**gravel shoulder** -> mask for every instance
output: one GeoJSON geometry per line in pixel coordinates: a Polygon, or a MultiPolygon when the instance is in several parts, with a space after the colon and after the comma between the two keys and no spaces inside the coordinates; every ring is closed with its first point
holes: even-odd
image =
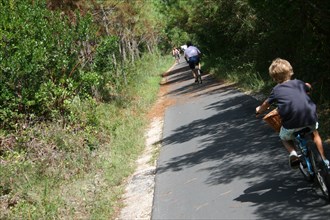
{"type": "Polygon", "coordinates": [[[153,161],[154,157],[158,150],[159,146],[158,147],[162,134],[163,122],[161,118],[155,118],[151,123],[149,128],[146,133],[146,147],[143,154],[137,161],[137,168],[134,174],[128,179],[125,193],[124,198],[125,207],[121,211],[119,219],[150,219],[151,215],[155,180],[154,182],[156,166],[156,161],[153,161]]]}
{"type": "Polygon", "coordinates": [[[166,80],[166,74],[174,67],[175,63],[165,74],[164,72],[157,101],[151,109],[148,115],[150,123],[145,133],[146,144],[144,151],[137,161],[137,167],[134,173],[126,181],[125,193],[123,196],[124,206],[121,210],[117,220],[125,219],[151,219],[152,205],[153,201],[155,180],[156,164],[158,155],[161,145],[163,126],[163,121],[165,109],[174,103],[166,97],[168,85],[165,84],[166,80]]]}

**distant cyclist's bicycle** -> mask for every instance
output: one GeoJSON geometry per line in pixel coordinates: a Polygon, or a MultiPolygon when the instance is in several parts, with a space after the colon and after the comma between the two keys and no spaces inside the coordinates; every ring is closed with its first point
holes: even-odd
{"type": "Polygon", "coordinates": [[[196,75],[197,79],[196,79],[199,84],[202,84],[202,80],[201,71],[198,67],[197,70],[197,77],[196,75]]]}
{"type": "MultiPolygon", "coordinates": [[[[307,127],[294,133],[295,138],[294,143],[299,159],[299,169],[307,181],[312,182],[316,180],[323,194],[328,201],[330,201],[330,170],[324,162],[313,140],[312,135],[312,131],[307,127]]],[[[281,121],[276,109],[275,109],[262,118],[276,131],[279,132],[281,125],[281,121]]]]}

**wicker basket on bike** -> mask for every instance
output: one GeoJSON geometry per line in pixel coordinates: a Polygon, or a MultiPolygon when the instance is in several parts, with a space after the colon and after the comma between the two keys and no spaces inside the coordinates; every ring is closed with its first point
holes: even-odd
{"type": "Polygon", "coordinates": [[[277,108],[273,110],[263,117],[263,120],[269,125],[278,133],[280,132],[280,129],[282,125],[280,116],[278,112],[277,108]]]}

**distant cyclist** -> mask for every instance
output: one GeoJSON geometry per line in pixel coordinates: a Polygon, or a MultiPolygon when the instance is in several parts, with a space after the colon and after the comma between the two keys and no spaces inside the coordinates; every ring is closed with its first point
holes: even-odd
{"type": "Polygon", "coordinates": [[[189,41],[185,44],[187,45],[187,49],[185,49],[184,53],[184,57],[189,64],[189,66],[192,71],[193,77],[195,78],[195,82],[198,82],[198,70],[199,70],[201,66],[200,65],[200,59],[201,53],[199,49],[197,47],[193,46],[191,42],[189,41]],[[198,68],[195,67],[197,66],[198,68]]]}
{"type": "Polygon", "coordinates": [[[175,46],[172,50],[172,56],[176,59],[176,63],[179,63],[180,61],[179,62],[180,58],[180,52],[175,46]]]}

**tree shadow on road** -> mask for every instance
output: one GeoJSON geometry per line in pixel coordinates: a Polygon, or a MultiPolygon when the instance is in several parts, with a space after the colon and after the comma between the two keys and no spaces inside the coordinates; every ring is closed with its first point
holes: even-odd
{"type": "Polygon", "coordinates": [[[202,76],[203,80],[203,84],[197,84],[195,83],[190,70],[189,71],[178,74],[172,77],[167,83],[168,84],[179,82],[188,81],[179,87],[169,92],[168,95],[174,95],[178,96],[183,95],[188,95],[192,97],[196,96],[200,96],[204,94],[209,95],[215,93],[220,89],[225,89],[225,87],[232,87],[236,85],[234,84],[225,84],[221,83],[215,79],[212,75],[208,74],[206,74],[202,76]]]}
{"type": "MultiPolygon", "coordinates": [[[[279,142],[276,134],[270,132],[269,128],[259,119],[255,119],[254,108],[250,108],[257,105],[256,100],[235,90],[226,90],[221,91],[226,94],[227,99],[222,100],[220,99],[216,102],[210,104],[204,109],[215,109],[218,113],[206,119],[200,119],[193,121],[189,124],[180,127],[173,132],[175,134],[166,137],[162,140],[163,146],[175,144],[180,144],[191,140],[196,137],[203,137],[200,141],[199,151],[184,155],[174,158],[163,167],[158,167],[158,172],[164,172],[169,169],[181,169],[187,166],[191,166],[211,160],[228,160],[228,166],[231,166],[235,160],[244,157],[249,154],[259,154],[263,153],[265,157],[273,156],[278,149],[279,142]]],[[[217,184],[221,182],[229,182],[237,176],[242,176],[251,177],[247,171],[242,169],[232,174],[233,176],[226,174],[226,178],[221,179],[214,176],[210,177],[209,184],[217,184]]],[[[260,174],[265,173],[264,168],[262,168],[260,174]]],[[[258,165],[264,165],[261,160],[258,165]]],[[[252,174],[254,176],[257,169],[252,174]]]]}
{"type": "Polygon", "coordinates": [[[166,73],[162,74],[162,76],[167,78],[160,85],[169,85],[179,83],[181,83],[179,87],[169,92],[168,95],[174,95],[178,96],[182,95],[197,96],[204,94],[206,90],[208,94],[211,94],[212,89],[214,94],[218,90],[220,85],[220,87],[228,86],[232,86],[235,84],[227,85],[219,84],[219,80],[217,80],[210,74],[206,71],[202,74],[203,82],[202,84],[196,84],[192,75],[191,70],[187,64],[181,63],[180,65],[174,66],[172,70],[166,73]]]}
{"type": "Polygon", "coordinates": [[[190,69],[188,70],[184,71],[186,72],[182,72],[179,74],[175,74],[174,76],[170,77],[168,77],[168,81],[167,79],[164,83],[161,84],[163,85],[167,85],[176,83],[185,81],[190,80],[192,79],[192,75],[190,69]]]}
{"type": "Polygon", "coordinates": [[[321,212],[315,211],[323,208],[327,211],[328,203],[320,197],[322,196],[315,193],[315,185],[311,183],[307,185],[304,180],[289,175],[286,179],[268,179],[259,183],[252,183],[252,186],[246,189],[243,194],[234,199],[240,202],[253,204],[253,206],[257,206],[257,212],[264,219],[326,219],[329,215],[328,211],[321,212]]]}
{"type": "Polygon", "coordinates": [[[185,65],[181,65],[177,66],[174,66],[172,70],[169,71],[162,74],[163,77],[168,76],[174,75],[180,73],[178,74],[183,74],[181,73],[189,70],[190,70],[189,66],[185,65]]]}

